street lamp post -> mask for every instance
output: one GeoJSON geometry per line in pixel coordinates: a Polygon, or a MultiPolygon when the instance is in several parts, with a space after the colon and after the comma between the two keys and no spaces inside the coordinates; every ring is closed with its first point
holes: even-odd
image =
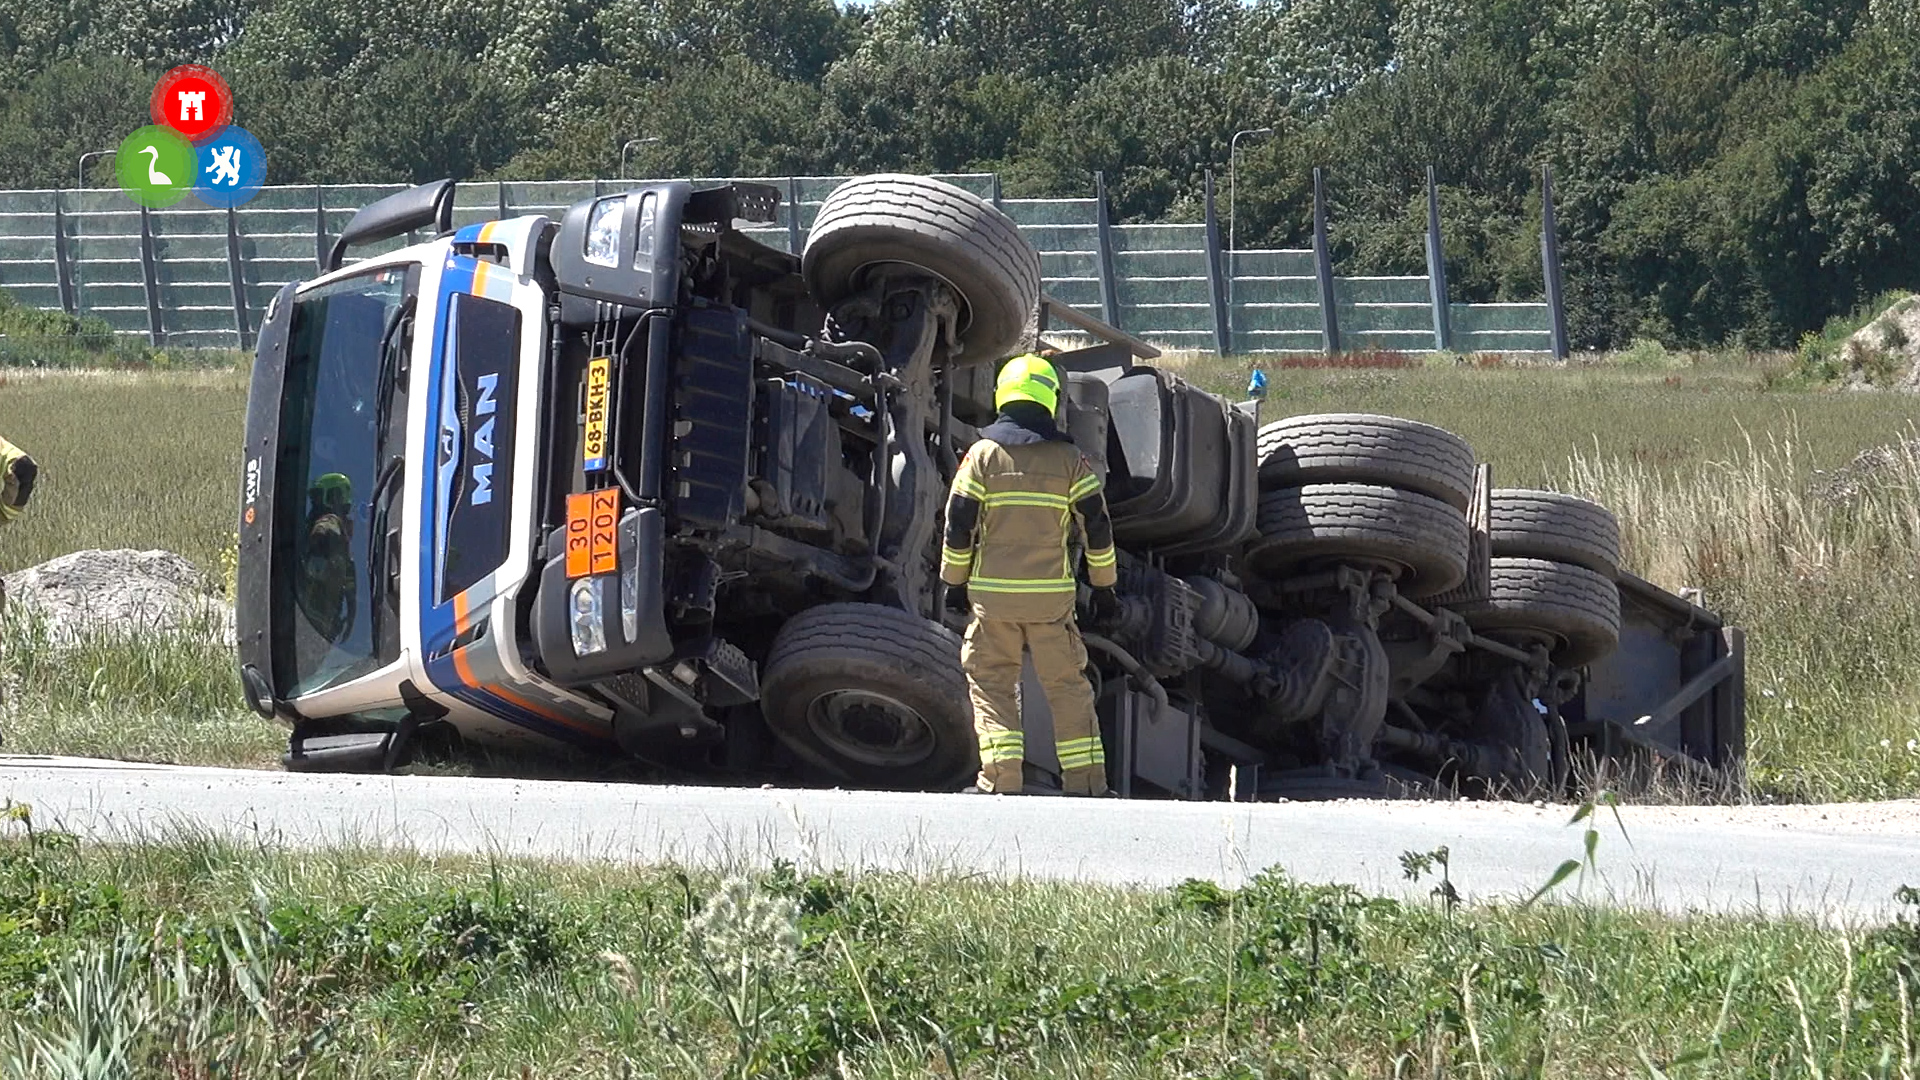
{"type": "Polygon", "coordinates": [[[631,150],[637,146],[661,141],[660,137],[643,137],[626,141],[622,146],[619,173],[620,179],[626,179],[628,156],[631,150]]]}
{"type": "MultiPolygon", "coordinates": [[[[1237,131],[1230,139],[1229,168],[1229,254],[1237,250],[1235,238],[1235,200],[1237,192],[1235,169],[1235,161],[1239,139],[1248,136],[1260,136],[1272,134],[1274,130],[1271,126],[1237,131]]],[[[1233,276],[1230,264],[1229,279],[1233,276]]]]}
{"type": "Polygon", "coordinates": [[[77,188],[84,189],[86,185],[84,180],[85,168],[88,159],[101,156],[108,156],[116,154],[117,150],[101,150],[83,153],[80,157],[77,169],[77,188]]]}

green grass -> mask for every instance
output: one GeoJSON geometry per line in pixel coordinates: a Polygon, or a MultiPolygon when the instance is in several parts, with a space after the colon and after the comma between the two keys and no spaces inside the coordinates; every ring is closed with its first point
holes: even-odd
{"type": "Polygon", "coordinates": [[[27,515],[0,531],[0,573],[10,572],[82,548],[161,548],[179,553],[217,576],[235,534],[247,380],[244,371],[173,373],[23,371],[0,369],[0,433],[35,457],[42,471],[27,515]]]}
{"type": "Polygon", "coordinates": [[[232,649],[219,629],[211,625],[189,626],[161,633],[100,629],[69,642],[53,643],[41,621],[14,613],[0,620],[0,728],[8,753],[73,755],[168,763],[272,767],[286,747],[286,730],[244,708],[232,649]]]}
{"type": "Polygon", "coordinates": [[[881,874],[808,874],[788,866],[721,881],[706,872],[604,865],[557,865],[342,851],[288,855],[191,836],[139,847],[98,847],[15,827],[0,847],[0,1072],[25,1077],[164,1075],[723,1077],[1660,1077],[1904,1078],[1915,1066],[1913,1024],[1920,923],[1856,932],[1737,917],[1668,918],[1574,906],[1456,908],[1364,898],[1347,888],[1300,885],[1271,870],[1237,893],[1198,882],[1163,890],[881,874]],[[72,1062],[91,1050],[112,1064],[89,1073],[72,1062]]]}
{"type": "Polygon", "coordinates": [[[1261,420],[1318,412],[1374,412],[1436,423],[1465,437],[1492,467],[1496,486],[1534,486],[1566,479],[1573,455],[1631,462],[1674,476],[1741,453],[1750,437],[1764,443],[1769,434],[1795,431],[1801,453],[1793,464],[1802,472],[1842,465],[1863,449],[1887,443],[1919,415],[1910,396],[1891,394],[1766,391],[1761,379],[1789,361],[1781,356],[1694,364],[1677,355],[1677,366],[1606,364],[1480,368],[1460,366],[1346,370],[1277,368],[1269,358],[1191,359],[1170,365],[1206,388],[1238,398],[1253,367],[1262,366],[1270,380],[1261,420]]]}
{"type": "MultiPolygon", "coordinates": [[[[1762,390],[1792,357],[1706,358],[1641,349],[1636,360],[1569,367],[1470,367],[1450,363],[1391,370],[1282,370],[1265,361],[1272,382],[1262,418],[1326,411],[1385,412],[1435,422],[1469,438],[1502,486],[1546,485],[1597,497],[1621,513],[1631,567],[1665,587],[1703,586],[1708,603],[1749,629],[1750,794],[1757,799],[1830,800],[1920,796],[1920,633],[1920,467],[1895,468],[1882,486],[1838,505],[1809,495],[1816,471],[1837,468],[1862,450],[1912,434],[1913,403],[1906,395],[1762,390]]],[[[30,514],[0,533],[0,572],[83,547],[162,547],[181,552],[223,580],[222,555],[231,544],[245,378],[238,372],[0,375],[0,430],[35,453],[46,470],[30,514]]],[[[242,711],[224,646],[189,637],[167,643],[104,641],[88,656],[43,663],[19,647],[0,652],[0,677],[15,684],[5,729],[9,747],[44,752],[104,752],[173,761],[270,763],[283,736],[242,711]],[[116,699],[151,703],[116,710],[116,699]],[[84,700],[73,687],[98,688],[84,700]]],[[[1186,361],[1189,377],[1228,394],[1243,388],[1252,360],[1186,361]]]]}

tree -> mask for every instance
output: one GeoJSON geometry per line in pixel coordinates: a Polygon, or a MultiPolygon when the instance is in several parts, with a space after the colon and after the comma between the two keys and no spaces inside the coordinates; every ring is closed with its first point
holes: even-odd
{"type": "Polygon", "coordinates": [[[357,180],[422,182],[444,177],[462,179],[485,176],[508,162],[533,124],[512,94],[478,68],[440,50],[418,49],[376,68],[343,104],[353,122],[346,126],[338,161],[355,163],[357,180]]]}
{"type": "MultiPolygon", "coordinates": [[[[153,79],[133,63],[112,56],[56,62],[28,80],[25,86],[7,97],[4,114],[0,114],[0,172],[16,187],[67,188],[75,184],[75,168],[82,154],[115,147],[136,128],[147,123],[147,106],[153,79]]],[[[98,157],[90,164],[90,184],[112,184],[112,159],[98,157]]]]}
{"type": "Polygon", "coordinates": [[[668,64],[684,69],[729,58],[745,59],[783,79],[816,83],[831,65],[855,45],[859,17],[841,13],[831,0],[614,0],[593,17],[599,33],[618,66],[632,74],[655,74],[668,64]]]}
{"type": "Polygon", "coordinates": [[[593,69],[584,82],[555,105],[558,113],[539,144],[514,159],[505,175],[534,180],[614,175],[627,140],[650,138],[631,153],[630,176],[785,176],[818,171],[827,166],[817,157],[820,93],[808,84],[791,82],[744,58],[730,57],[712,66],[688,64],[653,80],[639,79],[605,67],[593,69]]]}

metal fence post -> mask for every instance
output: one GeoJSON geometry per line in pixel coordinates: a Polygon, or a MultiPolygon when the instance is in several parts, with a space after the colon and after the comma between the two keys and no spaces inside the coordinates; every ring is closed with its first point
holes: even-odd
{"type": "Polygon", "coordinates": [[[1315,166],[1313,173],[1314,207],[1314,229],[1313,240],[1323,322],[1323,350],[1327,355],[1337,354],[1341,347],[1327,224],[1327,212],[1324,185],[1324,169],[1315,166]]]}
{"type": "Polygon", "coordinates": [[[149,329],[150,343],[155,347],[160,347],[163,339],[154,237],[151,225],[151,210],[143,205],[140,210],[140,255],[149,329]]]}
{"type": "Polygon", "coordinates": [[[507,195],[504,181],[496,181],[497,211],[498,218],[502,220],[507,219],[509,211],[507,195]]]}
{"type": "Polygon", "coordinates": [[[1205,255],[1217,353],[1223,357],[1230,354],[1232,346],[1221,264],[1221,240],[1218,220],[1216,215],[1213,172],[1209,169],[1205,174],[1204,190],[1205,202],[1205,255]]]}
{"type": "Polygon", "coordinates": [[[324,196],[324,190],[321,185],[316,184],[314,188],[315,196],[315,222],[316,268],[323,273],[327,271],[328,246],[327,241],[324,196]]]}
{"type": "Polygon", "coordinates": [[[65,217],[62,206],[62,193],[56,189],[54,200],[53,241],[57,288],[63,310],[70,315],[77,315],[77,300],[67,244],[65,217]]]}
{"type": "Polygon", "coordinates": [[[1000,208],[1002,203],[1001,177],[997,171],[991,174],[990,189],[990,200],[996,208],[1000,208]]]}
{"type": "Polygon", "coordinates": [[[1550,165],[1542,168],[1542,247],[1543,273],[1550,317],[1550,339],[1552,354],[1556,359],[1565,360],[1569,354],[1559,251],[1558,246],[1550,165]]]}
{"type": "Polygon", "coordinates": [[[1121,313],[1118,298],[1113,256],[1111,218],[1103,172],[1095,171],[1094,178],[1096,209],[1097,257],[1100,294],[1104,319],[1112,326],[1121,328],[1121,313]]]}
{"type": "Polygon", "coordinates": [[[240,240],[235,209],[229,206],[226,211],[226,245],[230,287],[237,347],[243,350],[248,349],[250,333],[244,277],[242,270],[240,240]]]}
{"type": "Polygon", "coordinates": [[[788,209],[789,249],[790,253],[797,256],[802,253],[803,239],[799,218],[800,210],[800,187],[799,178],[791,176],[788,179],[788,209]]]}
{"type": "Polygon", "coordinates": [[[1434,166],[1427,166],[1428,224],[1426,250],[1436,349],[1445,352],[1452,351],[1452,331],[1450,323],[1449,291],[1446,274],[1440,210],[1434,166]]]}

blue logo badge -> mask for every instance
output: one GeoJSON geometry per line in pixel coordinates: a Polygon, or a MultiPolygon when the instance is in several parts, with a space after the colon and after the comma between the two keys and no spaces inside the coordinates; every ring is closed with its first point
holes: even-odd
{"type": "Polygon", "coordinates": [[[266,180],[266,165],[264,152],[258,139],[241,127],[228,125],[217,137],[198,147],[198,172],[193,189],[196,196],[207,205],[223,208],[235,207],[245,203],[256,195],[266,180]]]}

